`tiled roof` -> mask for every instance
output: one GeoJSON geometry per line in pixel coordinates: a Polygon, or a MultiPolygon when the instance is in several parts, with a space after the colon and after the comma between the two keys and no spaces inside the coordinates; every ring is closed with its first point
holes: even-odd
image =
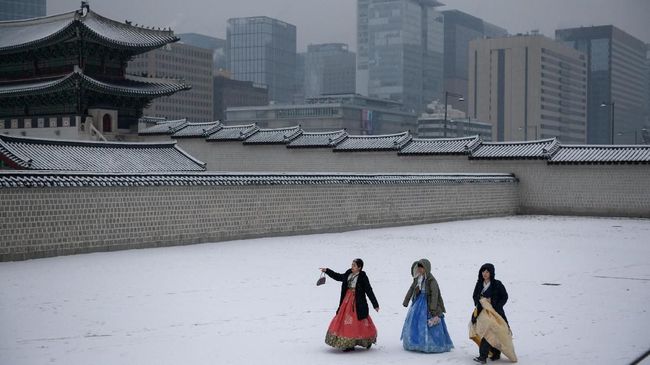
{"type": "Polygon", "coordinates": [[[388,135],[373,135],[353,136],[349,136],[335,146],[334,151],[376,151],[399,150],[413,138],[408,131],[400,133],[388,135]]]}
{"type": "Polygon", "coordinates": [[[191,87],[181,81],[170,79],[147,78],[127,75],[126,79],[118,81],[106,82],[94,79],[84,74],[79,70],[75,70],[69,74],[52,80],[22,83],[4,84],[0,85],[0,96],[5,97],[19,97],[29,95],[40,95],[57,93],[66,90],[76,90],[81,87],[82,88],[104,94],[123,96],[143,96],[150,98],[174,94],[179,91],[191,89],[191,87]]]}
{"type": "Polygon", "coordinates": [[[46,46],[56,43],[62,43],[75,38],[78,33],[81,38],[87,42],[94,42],[108,45],[117,48],[128,49],[134,54],[144,52],[178,40],[171,30],[158,30],[135,26],[125,23],[118,22],[104,17],[90,10],[84,17],[81,10],[77,10],[56,15],[23,20],[0,22],[0,54],[13,53],[46,46]]]}
{"type": "Polygon", "coordinates": [[[172,134],[172,138],[202,137],[205,137],[217,131],[222,127],[219,121],[214,122],[200,123],[189,123],[174,133],[172,134]]]}
{"type": "Polygon", "coordinates": [[[109,173],[198,171],[205,171],[205,164],[197,160],[178,147],[175,142],[157,143],[129,143],[74,141],[17,137],[0,135],[0,158],[9,165],[17,169],[39,170],[75,171],[109,173]]]}
{"type": "Polygon", "coordinates": [[[287,146],[289,148],[308,148],[329,147],[333,147],[348,136],[346,130],[337,130],[339,131],[321,132],[304,132],[299,136],[291,141],[287,146]]]}
{"type": "Polygon", "coordinates": [[[209,141],[240,141],[244,140],[254,133],[260,129],[254,124],[249,124],[247,125],[237,125],[227,126],[223,125],[221,129],[211,134],[206,140],[209,141]]]}
{"type": "Polygon", "coordinates": [[[170,135],[185,127],[188,123],[186,119],[180,119],[182,120],[177,120],[157,122],[156,124],[143,130],[138,133],[141,135],[153,135],[168,134],[170,135]]]}
{"type": "Polygon", "coordinates": [[[470,159],[548,159],[556,150],[560,146],[556,138],[542,140],[515,142],[482,142],[470,155],[470,159]]]}
{"type": "Polygon", "coordinates": [[[124,186],[220,186],[247,185],[314,185],[337,184],[354,185],[403,184],[456,184],[515,183],[519,181],[511,174],[361,174],[309,174],[237,173],[228,174],[222,173],[143,173],[139,174],[127,173],[115,174],[27,171],[0,171],[0,188],[37,187],[91,187],[124,186]]]}
{"type": "Polygon", "coordinates": [[[294,126],[294,127],[270,129],[260,129],[255,133],[250,136],[244,140],[243,144],[284,144],[288,143],[298,136],[303,132],[299,126],[294,126]]]}
{"type": "Polygon", "coordinates": [[[398,154],[403,155],[456,155],[460,154],[464,155],[468,154],[477,147],[478,147],[481,141],[478,136],[471,136],[469,137],[457,138],[423,139],[415,138],[401,149],[398,154]]]}
{"type": "Polygon", "coordinates": [[[634,163],[650,163],[650,145],[561,145],[557,151],[548,162],[551,164],[611,164],[634,163]]]}

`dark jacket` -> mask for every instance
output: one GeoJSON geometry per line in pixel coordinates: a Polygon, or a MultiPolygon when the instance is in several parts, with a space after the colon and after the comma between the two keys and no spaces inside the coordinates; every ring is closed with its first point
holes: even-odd
{"type": "MultiPolygon", "coordinates": [[[[378,302],[370,285],[368,277],[364,271],[360,271],[357,280],[355,291],[355,312],[356,310],[358,320],[362,320],[368,317],[369,311],[366,296],[369,298],[373,305],[373,308],[379,308],[378,302]]],[[[348,288],[348,284],[347,280],[348,276],[351,272],[349,268],[345,273],[341,274],[328,269],[327,268],[326,274],[335,280],[342,281],[340,301],[337,313],[338,313],[348,288]]]]}
{"type": "Polygon", "coordinates": [[[507,323],[508,321],[503,308],[508,299],[508,294],[504,285],[500,281],[495,279],[495,270],[494,265],[487,263],[482,266],[479,271],[477,280],[473,294],[473,300],[479,314],[482,309],[482,307],[479,301],[481,297],[490,298],[491,304],[495,311],[500,314],[507,323]],[[482,294],[480,293],[483,289],[483,281],[482,272],[487,269],[491,275],[490,281],[491,281],[490,287],[482,294]]]}
{"type": "Polygon", "coordinates": [[[411,273],[414,277],[412,284],[408,290],[403,303],[404,308],[408,306],[409,301],[414,301],[420,293],[420,289],[418,284],[419,280],[417,276],[417,266],[419,262],[425,269],[425,274],[426,296],[429,314],[433,317],[442,315],[445,311],[444,303],[440,292],[438,284],[435,278],[431,273],[431,263],[426,259],[422,259],[413,263],[411,269],[411,273]]]}

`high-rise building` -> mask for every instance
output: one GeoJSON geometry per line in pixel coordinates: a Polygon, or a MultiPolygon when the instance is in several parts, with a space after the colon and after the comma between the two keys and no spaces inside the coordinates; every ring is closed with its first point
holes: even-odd
{"type": "Polygon", "coordinates": [[[46,0],[0,0],[0,21],[25,19],[38,17],[42,17],[46,15],[46,0]]]}
{"type": "Polygon", "coordinates": [[[644,133],[642,133],[644,137],[647,136],[648,143],[650,143],[650,84],[650,43],[647,44],[646,72],[647,76],[646,81],[646,86],[647,86],[646,90],[647,94],[646,99],[646,121],[643,130],[644,133]]]}
{"type": "Polygon", "coordinates": [[[442,14],[436,11],[436,7],[442,4],[434,0],[358,0],[358,57],[357,68],[358,80],[357,89],[359,93],[372,97],[396,101],[401,103],[408,109],[418,113],[425,109],[425,105],[435,99],[440,98],[443,86],[444,20],[442,14]]]}
{"type": "Polygon", "coordinates": [[[493,141],[542,139],[556,137],[565,143],[585,143],[587,116],[587,55],[541,35],[526,35],[511,37],[474,40],[470,42],[469,82],[468,105],[471,118],[487,121],[493,125],[493,141]]]}
{"type": "Polygon", "coordinates": [[[276,103],[291,103],[294,97],[296,57],[296,26],[269,17],[259,16],[260,17],[232,18],[228,20],[227,33],[227,50],[230,70],[233,78],[237,80],[248,81],[267,86],[270,100],[276,103]]]}
{"type": "Polygon", "coordinates": [[[304,55],[305,60],[304,73],[304,90],[306,98],[315,97],[326,94],[355,94],[355,86],[356,58],[355,53],[349,51],[347,44],[335,43],[328,44],[317,44],[309,45],[307,51],[304,55]]]}
{"type": "Polygon", "coordinates": [[[268,104],[268,92],[266,88],[254,85],[251,81],[242,81],[230,79],[223,76],[218,75],[214,77],[214,86],[213,90],[214,96],[213,100],[214,110],[214,119],[224,121],[226,117],[226,109],[230,107],[259,106],[263,106],[268,104]]]}
{"type": "Polygon", "coordinates": [[[194,46],[213,50],[213,74],[215,75],[227,70],[226,45],[226,40],[219,38],[196,33],[184,33],[178,35],[180,42],[194,46]]]}
{"type": "Polygon", "coordinates": [[[181,119],[186,118],[193,122],[208,122],[213,120],[213,54],[212,50],[181,43],[175,43],[137,56],[128,63],[127,73],[138,76],[164,78],[179,79],[183,80],[193,87],[189,90],[181,92],[174,95],[157,99],[144,111],[145,115],[156,117],[164,117],[168,119],[181,119]]]}
{"type": "Polygon", "coordinates": [[[588,55],[588,111],[587,142],[591,144],[630,144],[635,143],[635,134],[638,136],[645,122],[645,114],[647,99],[645,79],[646,46],[642,41],[611,25],[604,26],[584,27],[556,30],[555,36],[557,40],[588,55]]]}
{"type": "MultiPolygon", "coordinates": [[[[469,14],[456,10],[442,11],[444,18],[444,90],[457,94],[467,96],[468,85],[469,42],[474,39],[489,38],[498,38],[507,36],[507,30],[491,24],[469,14]]],[[[467,103],[454,98],[449,100],[449,104],[456,109],[467,112],[467,103]]]]}

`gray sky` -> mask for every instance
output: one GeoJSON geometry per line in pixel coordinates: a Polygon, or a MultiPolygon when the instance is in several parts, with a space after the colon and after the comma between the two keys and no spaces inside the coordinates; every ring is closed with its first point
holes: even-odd
{"type": "MultiPolygon", "coordinates": [[[[266,15],[296,25],[298,33],[298,50],[303,51],[309,43],[341,42],[346,43],[356,50],[356,0],[90,0],[91,8],[102,15],[121,21],[128,19],[138,24],[160,27],[171,27],[177,33],[195,32],[225,38],[227,18],[266,15]]],[[[446,4],[441,10],[458,9],[505,28],[511,33],[523,33],[536,29],[553,38],[555,29],[568,27],[613,24],[645,42],[650,44],[650,0],[441,0],[446,4]]],[[[80,0],[47,0],[48,15],[69,11],[79,7],[80,0]]]]}

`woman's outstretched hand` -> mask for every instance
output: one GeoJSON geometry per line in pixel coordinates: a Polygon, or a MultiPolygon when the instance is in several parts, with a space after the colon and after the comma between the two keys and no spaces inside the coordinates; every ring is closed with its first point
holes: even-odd
{"type": "Polygon", "coordinates": [[[322,272],[326,272],[327,268],[320,268],[318,269],[322,272]]]}
{"type": "Polygon", "coordinates": [[[380,308],[378,307],[377,307],[373,309],[377,310],[375,311],[378,312],[379,312],[380,308]]]}

